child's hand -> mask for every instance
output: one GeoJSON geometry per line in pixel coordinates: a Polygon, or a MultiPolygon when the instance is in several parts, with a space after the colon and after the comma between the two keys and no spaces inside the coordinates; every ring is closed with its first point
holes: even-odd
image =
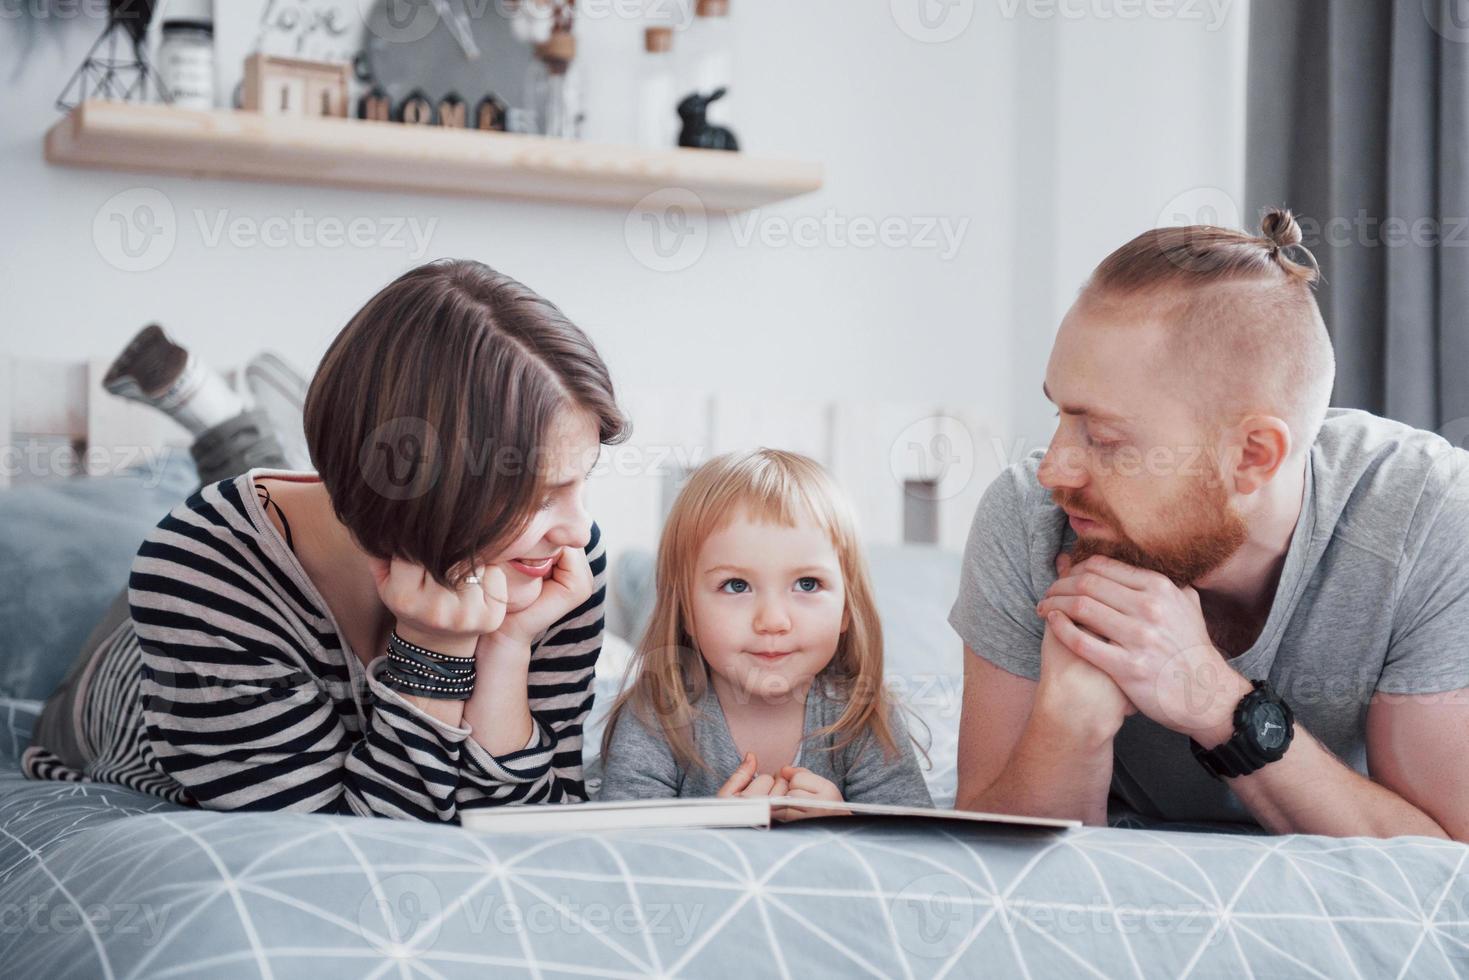
{"type": "MultiPolygon", "coordinates": [[[[807,798],[839,803],[845,800],[835,784],[803,767],[786,766],[780,771],[779,778],[787,783],[789,788],[782,795],[793,798],[807,798]]],[[[781,807],[773,812],[773,818],[780,821],[786,821],[838,815],[849,815],[849,811],[791,807],[781,807]]]]}
{"type": "Polygon", "coordinates": [[[717,792],[717,797],[760,797],[783,796],[789,792],[789,781],[783,776],[757,775],[758,762],[753,753],[747,753],[741,764],[717,792]]]}

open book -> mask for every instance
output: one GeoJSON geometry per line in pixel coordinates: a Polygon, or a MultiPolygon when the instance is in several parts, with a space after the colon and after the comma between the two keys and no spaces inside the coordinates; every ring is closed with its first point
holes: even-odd
{"type": "Polygon", "coordinates": [[[825,801],[784,797],[724,797],[718,798],[600,802],[560,805],[508,806],[461,811],[461,825],[468,830],[491,833],[537,832],[542,834],[627,829],[769,827],[782,825],[772,820],[772,811],[786,805],[811,810],[831,810],[833,819],[845,812],[858,816],[943,821],[1062,830],[1081,827],[1079,821],[952,810],[825,801]]]}

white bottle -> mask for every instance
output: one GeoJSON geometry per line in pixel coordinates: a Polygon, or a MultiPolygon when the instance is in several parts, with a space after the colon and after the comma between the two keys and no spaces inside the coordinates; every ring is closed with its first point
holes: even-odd
{"type": "Polygon", "coordinates": [[[674,36],[672,27],[650,27],[645,30],[645,51],[641,62],[638,100],[637,145],[652,149],[669,149],[676,147],[680,128],[676,104],[685,93],[678,92],[677,65],[673,49],[674,36]]]}
{"type": "Polygon", "coordinates": [[[735,84],[733,29],[729,14],[731,0],[697,0],[694,18],[677,42],[682,66],[680,99],[696,91],[707,97],[720,88],[729,89],[729,95],[710,105],[708,117],[711,124],[734,126],[739,117],[735,107],[738,90],[735,84]]]}
{"type": "Polygon", "coordinates": [[[168,7],[168,15],[162,25],[157,59],[160,77],[174,107],[189,109],[212,109],[215,102],[214,0],[174,0],[168,7]]]}

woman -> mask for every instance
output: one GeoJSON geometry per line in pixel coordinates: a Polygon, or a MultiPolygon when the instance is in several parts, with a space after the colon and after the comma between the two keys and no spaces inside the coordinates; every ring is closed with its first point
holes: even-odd
{"type": "Polygon", "coordinates": [[[48,703],[23,765],[33,778],[107,780],[208,809],[332,812],[456,822],[461,809],[514,803],[582,801],[581,743],[603,624],[605,557],[599,532],[582,508],[582,487],[601,446],[626,434],[607,370],[589,339],[547,300],[479,263],[434,263],[409,272],[374,297],[330,345],[304,404],[306,437],[315,474],[258,468],[202,488],[171,512],[146,539],[131,569],[127,617],[99,629],[83,661],[48,703]]]}

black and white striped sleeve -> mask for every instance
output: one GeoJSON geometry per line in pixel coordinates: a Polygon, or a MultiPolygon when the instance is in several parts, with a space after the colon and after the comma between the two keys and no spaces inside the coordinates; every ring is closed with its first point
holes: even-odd
{"type": "Polygon", "coordinates": [[[607,577],[607,555],[600,528],[594,523],[586,552],[595,581],[591,597],[555,624],[533,645],[528,680],[528,700],[534,728],[531,744],[519,752],[494,757],[471,739],[465,744],[465,765],[457,800],[462,809],[520,803],[550,803],[583,802],[587,799],[582,767],[583,728],[593,706],[595,669],[602,645],[607,577]]]}
{"type": "Polygon", "coordinates": [[[148,537],[134,562],[129,585],[131,614],[142,653],[141,698],[146,739],[156,765],[184,787],[194,802],[207,809],[347,813],[454,823],[467,730],[445,725],[399,699],[367,705],[367,729],[360,733],[347,668],[313,657],[306,634],[321,620],[301,614],[306,599],[260,546],[232,483],[204,489],[171,513],[148,537]]]}

